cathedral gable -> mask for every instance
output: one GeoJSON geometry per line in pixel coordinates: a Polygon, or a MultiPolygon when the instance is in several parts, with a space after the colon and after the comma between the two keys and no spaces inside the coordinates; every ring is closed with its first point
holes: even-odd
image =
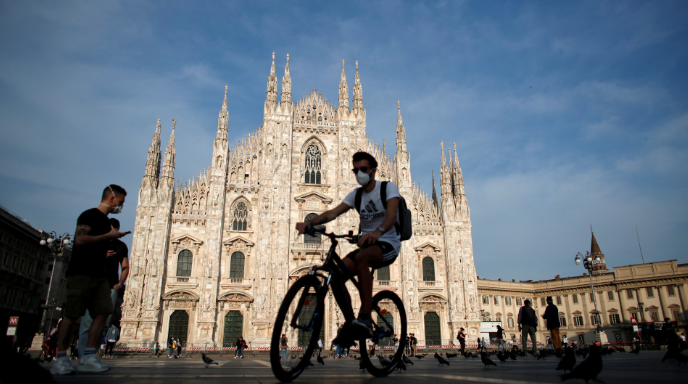
{"type": "Polygon", "coordinates": [[[426,242],[414,248],[417,252],[429,251],[432,252],[440,252],[441,248],[437,245],[431,242],[426,242]]]}

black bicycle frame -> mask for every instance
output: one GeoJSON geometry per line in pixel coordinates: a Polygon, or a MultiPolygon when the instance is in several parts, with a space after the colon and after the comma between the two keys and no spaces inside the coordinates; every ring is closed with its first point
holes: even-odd
{"type": "MultiPolygon", "coordinates": [[[[354,318],[350,295],[345,285],[345,280],[341,275],[340,270],[346,272],[350,272],[336,252],[336,248],[338,244],[337,238],[349,238],[354,241],[359,236],[354,236],[351,230],[348,235],[341,235],[329,234],[324,232],[324,226],[318,229],[314,228],[314,230],[323,234],[331,239],[331,246],[328,252],[325,262],[320,266],[315,266],[311,269],[310,274],[320,276],[325,280],[324,286],[314,287],[318,298],[318,303],[324,303],[323,299],[327,292],[330,285],[334,282],[338,284],[332,286],[333,295],[337,303],[342,311],[346,322],[350,323],[354,318]],[[325,271],[329,273],[327,277],[317,273],[319,271],[325,271]]],[[[297,307],[291,321],[290,325],[295,328],[307,331],[311,331],[317,315],[322,315],[324,308],[316,307],[316,312],[312,321],[306,326],[300,326],[296,323],[310,290],[303,292],[298,302],[297,307]]],[[[379,308],[372,308],[378,315],[378,319],[382,319],[388,329],[393,329],[384,316],[380,313],[379,308]]],[[[360,286],[352,273],[349,278],[356,288],[360,291],[360,286]]],[[[374,340],[378,338],[377,332],[375,332],[374,340]]],[[[377,324],[374,324],[375,329],[377,330],[377,324]]],[[[385,333],[384,336],[390,336],[385,333]]]]}

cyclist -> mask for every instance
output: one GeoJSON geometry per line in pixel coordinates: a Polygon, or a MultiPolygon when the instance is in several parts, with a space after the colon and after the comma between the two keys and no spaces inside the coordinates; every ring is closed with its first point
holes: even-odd
{"type": "MultiPolygon", "coordinates": [[[[343,273],[346,279],[354,275],[359,276],[361,307],[358,317],[351,324],[368,337],[373,337],[372,321],[370,315],[371,309],[373,277],[369,268],[379,268],[392,264],[396,259],[399,253],[401,243],[400,236],[395,227],[397,220],[397,210],[399,202],[399,194],[398,187],[392,182],[386,183],[386,210],[382,204],[380,191],[381,183],[375,180],[378,163],[373,156],[365,152],[358,152],[353,155],[353,172],[363,191],[360,202],[360,224],[361,236],[357,244],[360,248],[345,257],[343,261],[348,270],[343,273]]],[[[309,221],[297,223],[296,228],[299,234],[303,234],[306,227],[328,223],[352,208],[356,209],[356,199],[357,189],[347,195],[341,204],[309,221]]]]}

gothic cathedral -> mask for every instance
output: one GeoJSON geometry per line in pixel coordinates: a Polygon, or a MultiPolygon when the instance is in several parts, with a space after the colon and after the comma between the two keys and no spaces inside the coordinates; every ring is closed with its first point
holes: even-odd
{"type": "MultiPolygon", "coordinates": [[[[404,300],[410,329],[424,346],[454,341],[460,327],[467,328],[469,335],[477,335],[479,326],[476,273],[473,258],[470,215],[456,149],[447,156],[442,145],[440,201],[434,188],[430,197],[412,180],[405,133],[400,107],[396,132],[396,155],[392,158],[368,137],[357,62],[353,91],[353,104],[351,108],[343,61],[337,108],[315,90],[293,103],[288,54],[279,101],[273,54],[261,127],[231,148],[228,137],[227,87],[219,116],[211,166],[185,183],[174,180],[175,150],[174,124],[165,155],[161,158],[161,126],[158,120],[139,193],[130,261],[131,270],[122,309],[122,342],[164,345],[171,336],[186,342],[186,346],[231,347],[241,335],[255,347],[268,347],[274,318],[288,287],[315,263],[321,263],[329,245],[319,237],[297,236],[294,223],[337,206],[358,185],[351,171],[351,154],[367,150],[379,161],[378,179],[395,181],[413,214],[414,236],[402,244],[401,254],[393,265],[376,271],[373,291],[393,290],[404,300]]],[[[322,338],[327,345],[344,319],[332,297],[328,298],[322,338]]],[[[326,226],[338,234],[358,229],[358,215],[352,210],[326,226]]],[[[342,257],[354,248],[343,242],[338,251],[342,257]]],[[[355,311],[360,305],[355,287],[351,294],[355,311]]],[[[290,335],[290,340],[298,341],[298,335],[290,335]]]]}

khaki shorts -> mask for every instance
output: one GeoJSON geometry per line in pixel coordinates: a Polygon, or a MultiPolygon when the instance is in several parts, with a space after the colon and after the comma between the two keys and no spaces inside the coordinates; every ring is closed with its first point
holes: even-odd
{"type": "Polygon", "coordinates": [[[108,278],[98,278],[81,275],[67,277],[67,299],[64,310],[64,317],[75,319],[84,315],[87,309],[92,318],[98,315],[109,314],[113,312],[111,294],[111,289],[108,278]]]}

